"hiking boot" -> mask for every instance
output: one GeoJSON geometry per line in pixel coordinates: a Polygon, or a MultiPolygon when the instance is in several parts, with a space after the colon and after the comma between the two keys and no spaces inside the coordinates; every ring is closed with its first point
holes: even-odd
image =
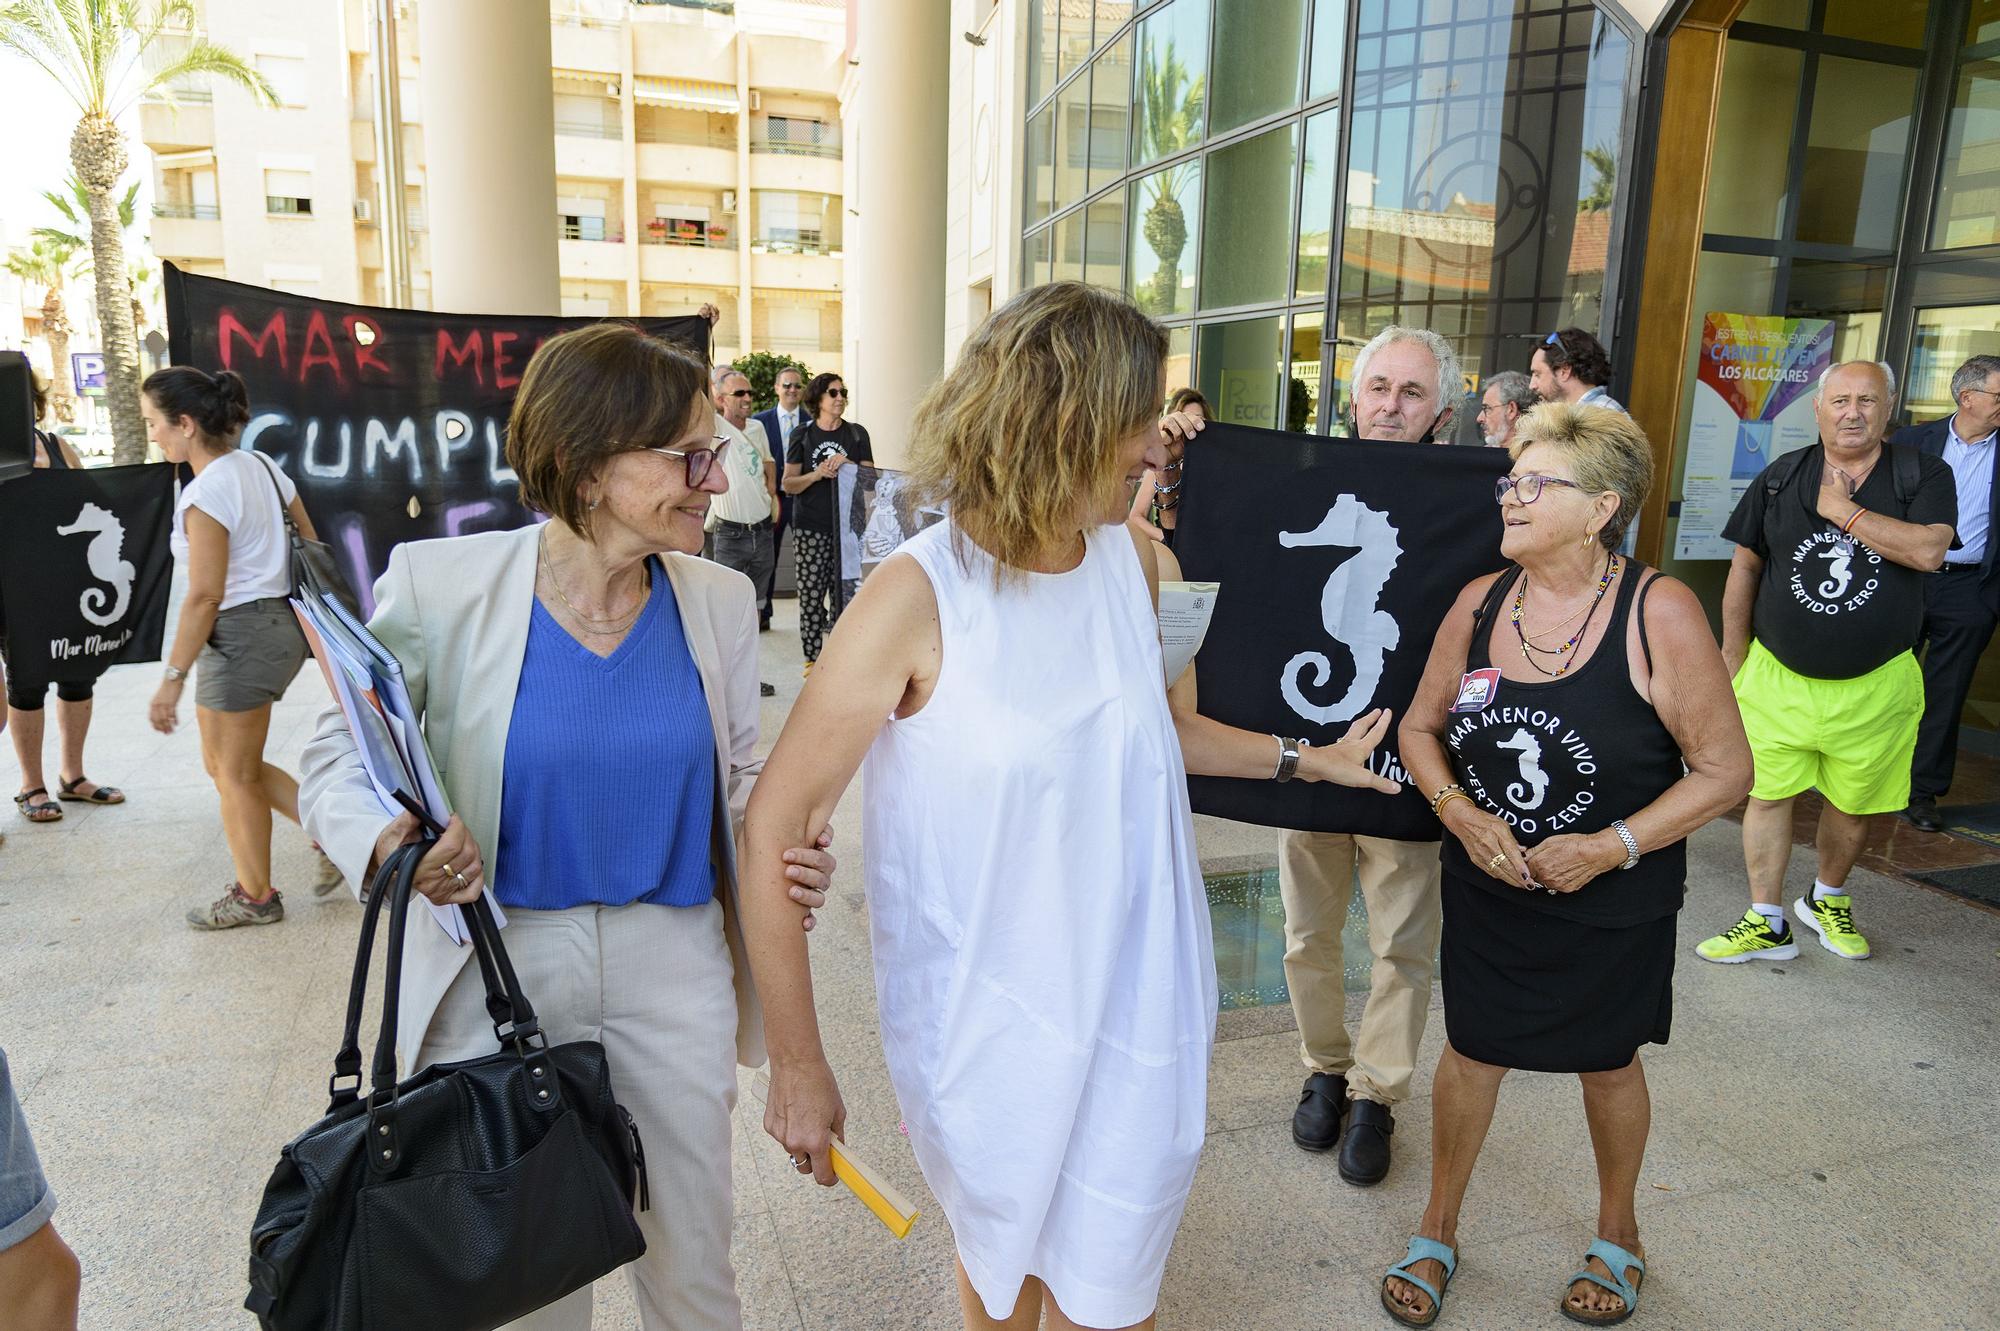
{"type": "Polygon", "coordinates": [[[1794,935],[1787,925],[1782,932],[1774,932],[1765,916],[1752,906],[1737,924],[1723,934],[1704,940],[1695,949],[1699,957],[1710,962],[1733,964],[1761,959],[1778,960],[1795,959],[1799,954],[1794,935]]]}
{"type": "Polygon", "coordinates": [[[279,923],[284,916],[281,894],[274,890],[269,897],[260,902],[249,898],[238,884],[233,883],[228,891],[217,901],[207,906],[190,909],[185,917],[189,926],[202,931],[224,930],[241,926],[279,923]]]}

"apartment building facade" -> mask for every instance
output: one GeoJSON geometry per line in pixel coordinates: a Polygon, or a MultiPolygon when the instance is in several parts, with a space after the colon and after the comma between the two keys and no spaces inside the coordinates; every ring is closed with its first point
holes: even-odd
{"type": "MultiPolygon", "coordinates": [[[[846,71],[846,13],[842,0],[741,0],[733,5],[687,0],[550,0],[556,189],[545,218],[493,218],[493,226],[549,226],[558,244],[563,313],[648,316],[688,313],[709,302],[720,310],[715,351],[724,360],[753,349],[789,353],[816,369],[842,369],[845,188],[840,98],[846,71]]],[[[387,273],[373,5],[395,4],[403,203],[408,231],[411,306],[429,307],[432,246],[450,242],[429,229],[417,0],[351,0],[303,6],[280,0],[201,0],[202,32],[250,59],[278,91],[280,106],[260,107],[238,88],[192,85],[140,108],[140,135],[153,156],[153,249],[188,270],[332,299],[399,304],[387,273]]]]}

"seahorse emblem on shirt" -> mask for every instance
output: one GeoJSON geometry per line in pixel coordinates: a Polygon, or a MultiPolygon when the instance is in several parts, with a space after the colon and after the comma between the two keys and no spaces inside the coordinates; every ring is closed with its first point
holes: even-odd
{"type": "Polygon", "coordinates": [[[1392,615],[1379,608],[1379,600],[1402,553],[1396,529],[1385,514],[1367,507],[1351,495],[1341,494],[1315,529],[1305,533],[1280,532],[1278,542],[1285,548],[1337,546],[1355,548],[1358,552],[1332,572],[1321,593],[1321,618],[1327,635],[1348,648],[1354,659],[1354,679],[1342,697],[1329,704],[1310,702],[1300,686],[1300,678],[1309,667],[1314,688],[1324,687],[1331,677],[1331,659],[1319,650],[1296,653],[1282,670],[1281,695],[1299,717],[1321,724],[1350,720],[1366,709],[1381,681],[1388,653],[1399,645],[1401,631],[1392,615]]]}
{"type": "Polygon", "coordinates": [[[1854,551],[1852,545],[1844,540],[1827,547],[1820,552],[1820,557],[1830,561],[1828,580],[1821,583],[1818,589],[1820,596],[1830,601],[1841,599],[1851,583],[1851,563],[1854,551]]]}
{"type": "Polygon", "coordinates": [[[1525,729],[1516,729],[1509,738],[1496,744],[1496,748],[1517,752],[1521,782],[1510,783],[1506,790],[1507,799],[1523,812],[1532,811],[1541,805],[1551,781],[1540,765],[1542,750],[1539,741],[1525,729]]]}

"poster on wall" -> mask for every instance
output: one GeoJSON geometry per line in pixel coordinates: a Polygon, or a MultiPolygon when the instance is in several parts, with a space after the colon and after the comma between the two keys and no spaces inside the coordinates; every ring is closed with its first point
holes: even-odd
{"type": "Polygon", "coordinates": [[[1776,457],[1819,440],[1812,397],[1821,374],[1831,366],[1835,326],[1832,321],[1710,312],[1703,322],[1674,555],[1682,560],[1731,559],[1735,546],[1722,536],[1722,528],[1751,481],[1776,457]]]}

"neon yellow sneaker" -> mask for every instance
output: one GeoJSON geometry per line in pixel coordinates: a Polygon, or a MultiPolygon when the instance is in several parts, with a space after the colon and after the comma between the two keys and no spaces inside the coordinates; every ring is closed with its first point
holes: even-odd
{"type": "Polygon", "coordinates": [[[1868,942],[1854,927],[1851,915],[1851,897],[1844,893],[1824,898],[1801,897],[1794,903],[1793,911],[1798,920],[1816,933],[1822,946],[1827,950],[1844,959],[1867,959],[1871,954],[1868,942]]]}
{"type": "Polygon", "coordinates": [[[1707,939],[1697,945],[1696,952],[1704,960],[1724,964],[1734,964],[1761,959],[1786,960],[1795,958],[1800,954],[1794,935],[1787,926],[1782,933],[1774,932],[1765,916],[1752,906],[1737,924],[1723,934],[1707,939]]]}

